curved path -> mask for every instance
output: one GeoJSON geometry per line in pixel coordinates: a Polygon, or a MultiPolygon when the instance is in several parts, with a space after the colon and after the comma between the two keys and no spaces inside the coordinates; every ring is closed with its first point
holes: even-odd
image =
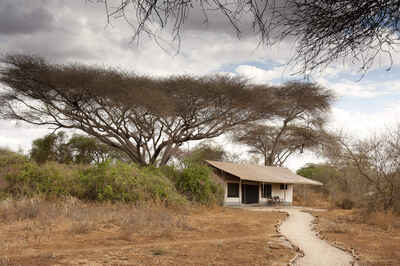
{"type": "Polygon", "coordinates": [[[310,266],[322,266],[320,265],[329,266],[345,266],[352,265],[353,257],[349,254],[328,244],[328,242],[324,241],[317,237],[314,231],[312,231],[312,222],[314,218],[311,214],[301,211],[301,209],[291,208],[274,209],[270,208],[257,208],[258,211],[282,211],[287,212],[290,216],[280,225],[280,232],[287,237],[290,241],[304,252],[305,256],[299,258],[295,261],[295,265],[310,266]]]}

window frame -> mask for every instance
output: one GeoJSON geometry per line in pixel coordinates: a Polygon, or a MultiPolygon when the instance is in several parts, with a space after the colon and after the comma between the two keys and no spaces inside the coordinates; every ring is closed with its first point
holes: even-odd
{"type": "Polygon", "coordinates": [[[262,183],[261,186],[261,197],[265,199],[266,198],[271,198],[272,196],[272,184],[266,183],[262,183]],[[266,192],[269,191],[265,188],[268,186],[270,187],[270,193],[271,191],[270,195],[266,195],[266,192]]]}
{"type": "Polygon", "coordinates": [[[240,198],[240,184],[235,182],[227,182],[227,198],[240,198]],[[230,185],[232,189],[232,187],[233,185],[236,189],[237,187],[236,191],[234,190],[235,191],[230,190],[230,185]],[[230,192],[234,192],[232,193],[230,195],[230,192]]]}
{"type": "Polygon", "coordinates": [[[280,186],[280,190],[288,190],[288,184],[281,183],[280,186]]]}

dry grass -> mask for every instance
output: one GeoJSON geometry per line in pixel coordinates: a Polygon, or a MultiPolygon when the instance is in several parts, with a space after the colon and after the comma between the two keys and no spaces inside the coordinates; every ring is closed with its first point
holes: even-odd
{"type": "Polygon", "coordinates": [[[9,258],[5,256],[6,257],[0,257],[0,266],[20,266],[22,265],[14,262],[9,258]]]}
{"type": "Polygon", "coordinates": [[[179,210],[167,208],[157,205],[136,206],[123,204],[87,204],[74,199],[55,202],[42,201],[38,199],[24,200],[18,201],[9,200],[0,202],[0,234],[5,241],[0,241],[0,265],[88,265],[225,265],[284,265],[295,253],[288,248],[279,244],[279,240],[270,236],[275,234],[274,224],[284,218],[285,214],[256,212],[235,209],[209,208],[194,206],[179,210]],[[269,248],[272,242],[280,248],[276,249],[269,248]]]}
{"type": "Polygon", "coordinates": [[[340,210],[336,209],[323,212],[317,212],[313,213],[317,218],[317,223],[316,227],[323,237],[332,242],[336,242],[341,245],[347,248],[354,248],[360,257],[360,265],[400,265],[400,217],[390,213],[375,213],[368,215],[358,210],[340,210]]]}

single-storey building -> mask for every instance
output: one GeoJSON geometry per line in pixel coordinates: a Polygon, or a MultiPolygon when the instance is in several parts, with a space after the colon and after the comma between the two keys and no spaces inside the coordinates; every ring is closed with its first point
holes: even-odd
{"type": "Polygon", "coordinates": [[[296,184],[323,185],[322,183],[309,179],[303,177],[293,173],[289,169],[280,167],[267,167],[258,165],[244,164],[238,164],[226,162],[212,161],[206,161],[211,167],[225,190],[225,194],[224,205],[256,204],[255,203],[261,204],[272,201],[278,201],[284,204],[291,204],[293,200],[293,186],[296,184]]]}

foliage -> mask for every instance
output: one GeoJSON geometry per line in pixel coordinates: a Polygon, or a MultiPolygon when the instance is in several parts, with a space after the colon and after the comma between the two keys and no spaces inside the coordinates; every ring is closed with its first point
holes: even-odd
{"type": "Polygon", "coordinates": [[[34,160],[39,164],[42,164],[48,161],[56,161],[62,163],[67,163],[72,161],[72,155],[69,150],[68,146],[66,142],[67,135],[63,132],[59,132],[56,134],[49,134],[41,138],[36,139],[32,143],[32,148],[30,152],[30,157],[34,160]]]}
{"type": "Polygon", "coordinates": [[[148,167],[141,167],[119,161],[112,163],[108,161],[93,165],[69,165],[53,162],[49,162],[39,165],[24,156],[8,151],[0,153],[0,180],[7,181],[7,186],[0,187],[0,191],[4,197],[11,196],[19,198],[39,196],[52,199],[57,198],[75,197],[82,200],[95,201],[128,202],[138,203],[147,202],[160,202],[167,205],[179,205],[185,203],[186,199],[179,193],[183,194],[188,200],[209,205],[222,203],[223,195],[223,189],[210,178],[211,170],[206,166],[194,163],[187,163],[184,169],[177,169],[172,166],[164,166],[160,168],[148,167]]]}
{"type": "Polygon", "coordinates": [[[190,163],[177,175],[176,186],[179,192],[185,195],[189,200],[209,205],[217,204],[221,204],[223,200],[223,191],[222,187],[214,182],[210,177],[211,173],[211,169],[206,166],[194,163],[190,163]]]}
{"type": "Polygon", "coordinates": [[[133,165],[120,162],[116,164],[103,163],[86,169],[80,172],[79,184],[78,188],[85,188],[78,192],[78,197],[93,200],[99,200],[131,202],[154,201],[164,201],[167,203],[172,203],[184,200],[177,194],[172,182],[163,176],[159,170],[151,168],[138,168],[133,165]]]}
{"type": "Polygon", "coordinates": [[[355,168],[350,164],[342,164],[338,166],[331,163],[324,163],[322,164],[310,164],[298,170],[296,174],[315,180],[322,182],[324,185],[320,187],[310,187],[314,191],[319,192],[329,196],[332,206],[336,206],[342,208],[351,208],[355,206],[360,207],[365,207],[366,200],[365,195],[368,191],[368,186],[360,176],[355,168]],[[350,206],[352,207],[345,207],[350,206]]]}
{"type": "Polygon", "coordinates": [[[0,179],[5,179],[8,186],[1,190],[5,193],[14,197],[32,197],[39,195],[48,198],[64,198],[68,196],[72,196],[84,200],[133,202],[135,203],[148,201],[161,202],[165,204],[180,204],[185,202],[184,198],[176,191],[174,184],[157,169],[149,168],[139,168],[134,165],[121,162],[115,164],[111,164],[107,162],[101,164],[89,166],[60,164],[55,162],[43,164],[39,166],[37,163],[27,160],[13,160],[11,156],[8,164],[2,163],[0,169],[0,179]]]}
{"type": "Polygon", "coordinates": [[[99,163],[104,162],[107,160],[115,159],[127,161],[127,156],[109,146],[99,142],[96,138],[83,135],[75,134],[69,139],[66,133],[61,131],[56,134],[49,134],[41,138],[34,140],[32,144],[32,148],[30,152],[30,157],[39,164],[42,164],[49,161],[53,161],[66,164],[71,163],[82,164],[99,163]]]}
{"type": "Polygon", "coordinates": [[[223,148],[222,146],[213,144],[209,142],[202,142],[187,152],[181,151],[181,154],[179,154],[178,158],[185,164],[189,163],[204,164],[206,160],[220,161],[224,161],[227,158],[228,154],[223,148]]]}
{"type": "Polygon", "coordinates": [[[113,148],[123,152],[134,162],[140,165],[165,165],[184,142],[217,137],[231,130],[238,125],[262,119],[268,119],[277,105],[270,96],[270,87],[250,85],[240,77],[218,76],[193,77],[189,76],[181,76],[162,78],[157,78],[127,73],[113,69],[76,64],[59,65],[50,63],[43,58],[24,55],[8,55],[1,59],[0,81],[7,89],[0,94],[0,113],[3,118],[21,120],[36,125],[46,125],[58,128],[72,128],[80,130],[113,148]]]}
{"type": "Polygon", "coordinates": [[[3,191],[9,187],[9,184],[5,178],[8,174],[11,174],[17,171],[19,166],[23,165],[28,162],[28,158],[25,156],[21,154],[16,153],[9,150],[8,149],[0,148],[0,200],[7,197],[7,193],[3,191]]]}
{"type": "Polygon", "coordinates": [[[318,191],[328,194],[333,192],[333,190],[338,190],[342,191],[345,189],[344,184],[341,180],[341,174],[338,170],[331,166],[327,164],[307,164],[307,165],[297,170],[296,173],[301,176],[314,180],[318,181],[324,184],[323,186],[313,186],[312,189],[318,191]]]}
{"type": "Polygon", "coordinates": [[[25,163],[28,159],[27,157],[21,154],[13,152],[7,149],[1,148],[0,149],[0,168],[4,170],[4,169],[8,169],[10,165],[16,165],[25,163]]]}
{"type": "Polygon", "coordinates": [[[104,162],[108,160],[112,160],[129,161],[129,158],[123,153],[97,140],[96,138],[78,134],[74,134],[68,142],[68,146],[73,159],[72,159],[74,163],[88,164],[93,163],[100,163],[104,162]]]}

